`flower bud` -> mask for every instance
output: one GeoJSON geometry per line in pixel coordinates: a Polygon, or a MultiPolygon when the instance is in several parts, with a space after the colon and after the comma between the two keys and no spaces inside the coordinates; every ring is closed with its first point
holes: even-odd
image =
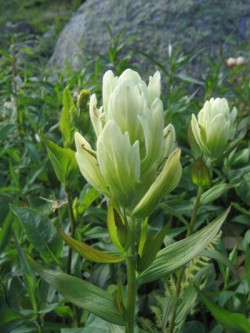
{"type": "Polygon", "coordinates": [[[199,146],[202,152],[209,157],[213,159],[217,158],[224,152],[229,141],[233,140],[236,128],[235,121],[237,113],[236,108],[233,108],[232,112],[230,112],[228,104],[226,98],[212,98],[208,101],[206,101],[202,109],[198,114],[197,119],[194,114],[192,115],[191,126],[192,132],[196,142],[199,146]]]}

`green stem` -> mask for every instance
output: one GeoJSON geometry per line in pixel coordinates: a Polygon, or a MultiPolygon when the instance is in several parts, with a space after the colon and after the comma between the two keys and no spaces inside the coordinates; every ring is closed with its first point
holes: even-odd
{"type": "MultiPolygon", "coordinates": [[[[67,196],[68,206],[68,212],[71,224],[70,233],[71,233],[71,237],[74,238],[76,227],[76,222],[73,210],[72,199],[71,194],[68,192],[66,192],[67,196]]],[[[73,248],[69,247],[68,255],[67,268],[67,273],[71,275],[72,256],[72,249],[73,248]]],[[[80,312],[78,307],[74,305],[72,305],[72,308],[75,313],[76,323],[77,327],[80,327],[80,312]]]]}
{"type": "Polygon", "coordinates": [[[194,206],[194,208],[192,214],[191,220],[189,225],[188,230],[186,237],[190,237],[188,236],[192,235],[194,226],[195,224],[198,211],[200,204],[201,197],[202,193],[202,189],[203,188],[199,187],[197,193],[196,200],[194,206]]]}
{"type": "MultiPolygon", "coordinates": [[[[72,203],[72,199],[70,193],[67,192],[68,209],[69,217],[70,218],[71,226],[70,233],[71,231],[71,237],[75,238],[74,237],[76,227],[76,223],[73,211],[72,203]]],[[[67,267],[67,273],[70,274],[71,274],[71,270],[72,254],[72,250],[70,246],[69,248],[68,256],[67,267]]]]}
{"type": "MultiPolygon", "coordinates": [[[[176,289],[176,294],[175,294],[177,301],[174,307],[169,326],[169,333],[173,333],[174,332],[176,316],[177,315],[178,303],[178,298],[180,297],[181,291],[181,286],[185,270],[185,266],[184,265],[181,269],[177,278],[176,289]]],[[[202,189],[200,186],[198,189],[196,198],[191,218],[188,228],[187,232],[186,237],[188,237],[192,235],[198,211],[200,204],[202,189]]]]}
{"type": "Polygon", "coordinates": [[[131,236],[130,247],[128,252],[127,261],[127,282],[128,292],[126,310],[126,320],[127,318],[126,327],[126,333],[134,333],[135,317],[135,306],[137,290],[136,279],[136,258],[135,237],[135,221],[132,220],[131,223],[131,230],[130,228],[131,236]]]}

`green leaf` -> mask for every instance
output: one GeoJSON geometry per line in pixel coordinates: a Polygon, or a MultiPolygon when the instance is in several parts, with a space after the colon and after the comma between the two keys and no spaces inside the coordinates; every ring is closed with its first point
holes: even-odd
{"type": "Polygon", "coordinates": [[[4,308],[0,310],[0,331],[3,332],[12,332],[13,329],[18,326],[26,320],[30,320],[34,319],[34,314],[26,314],[26,315],[11,308],[4,308]]]}
{"type": "Polygon", "coordinates": [[[66,189],[73,187],[77,184],[77,180],[79,175],[79,171],[77,163],[75,157],[75,152],[68,148],[63,148],[54,143],[46,138],[40,130],[40,136],[47,149],[48,154],[52,164],[57,177],[60,182],[64,185],[66,189]]]}
{"type": "Polygon", "coordinates": [[[232,333],[249,333],[250,331],[250,325],[247,319],[243,314],[239,313],[234,313],[224,309],[211,302],[207,296],[196,287],[196,290],[199,296],[203,302],[207,307],[216,320],[232,333]]]}
{"type": "Polygon", "coordinates": [[[27,237],[29,241],[39,253],[43,259],[47,262],[51,262],[52,259],[59,265],[61,265],[61,261],[59,259],[61,255],[62,247],[62,242],[57,233],[56,229],[50,220],[38,211],[34,209],[28,208],[23,208],[11,205],[12,210],[18,218],[21,224],[25,231],[27,237]]]}
{"type": "Polygon", "coordinates": [[[225,220],[229,212],[230,206],[224,213],[217,218],[211,223],[198,232],[187,238],[174,243],[168,246],[164,250],[159,251],[155,259],[151,265],[143,272],[138,276],[138,280],[139,284],[145,283],[159,279],[176,270],[191,260],[198,255],[211,242],[218,232],[222,224],[225,220]]]}
{"type": "Polygon", "coordinates": [[[118,249],[123,251],[125,246],[126,246],[127,236],[127,229],[122,215],[118,208],[116,206],[113,200],[111,199],[108,206],[107,220],[107,224],[110,237],[113,243],[118,249]]]}
{"type": "Polygon", "coordinates": [[[22,251],[15,234],[14,233],[14,237],[17,250],[18,254],[18,258],[23,272],[23,277],[25,286],[25,290],[26,290],[29,296],[32,306],[34,313],[37,313],[38,310],[35,292],[36,288],[36,279],[34,274],[22,251]]]}
{"type": "Polygon", "coordinates": [[[125,260],[125,258],[118,256],[113,255],[99,250],[91,247],[86,244],[71,237],[66,234],[62,229],[58,229],[58,233],[63,240],[72,248],[88,261],[100,263],[116,263],[125,260]]]}
{"type": "Polygon", "coordinates": [[[91,314],[88,318],[88,319],[84,328],[77,328],[63,329],[62,328],[61,333],[94,333],[125,333],[124,329],[123,327],[108,323],[105,321],[99,318],[92,315],[91,314]]]}
{"type": "Polygon", "coordinates": [[[12,211],[9,211],[9,212],[4,220],[1,228],[0,229],[0,254],[8,244],[11,233],[12,227],[12,225],[15,219],[15,217],[12,211]]]}
{"type": "Polygon", "coordinates": [[[139,261],[138,262],[137,271],[141,273],[143,271],[147,268],[148,268],[155,258],[162,244],[168,230],[169,230],[169,226],[168,224],[164,226],[162,230],[157,233],[153,236],[149,236],[146,241],[143,248],[142,255],[139,261]]]}
{"type": "Polygon", "coordinates": [[[239,276],[235,266],[232,263],[227,257],[220,252],[215,250],[202,250],[200,254],[202,256],[203,256],[214,259],[222,263],[231,270],[237,279],[239,279],[239,276]]]}
{"type": "Polygon", "coordinates": [[[181,79],[183,81],[199,85],[204,85],[204,82],[201,81],[197,79],[192,77],[188,74],[184,72],[183,72],[173,75],[177,78],[181,79]]]}
{"type": "Polygon", "coordinates": [[[65,299],[74,304],[85,309],[86,310],[107,321],[119,325],[124,325],[124,320],[121,314],[115,309],[113,296],[107,292],[97,287],[92,284],[75,277],[60,272],[49,270],[43,267],[39,264],[35,262],[32,258],[28,257],[28,259],[31,265],[43,279],[60,293],[65,299]]]}
{"type": "Polygon", "coordinates": [[[70,110],[75,107],[74,104],[73,99],[70,92],[68,87],[67,86],[64,90],[63,95],[63,107],[61,113],[59,126],[63,139],[64,145],[65,147],[69,147],[71,143],[72,139],[71,127],[71,123],[70,110]]]}
{"type": "Polygon", "coordinates": [[[201,203],[203,204],[207,204],[218,198],[224,193],[230,189],[235,187],[235,185],[222,183],[223,184],[218,184],[214,186],[205,192],[201,195],[201,203]]]}
{"type": "Polygon", "coordinates": [[[94,188],[88,188],[87,191],[82,191],[80,197],[77,202],[76,208],[75,208],[78,215],[82,215],[93,202],[100,196],[100,192],[98,191],[94,188]]]}

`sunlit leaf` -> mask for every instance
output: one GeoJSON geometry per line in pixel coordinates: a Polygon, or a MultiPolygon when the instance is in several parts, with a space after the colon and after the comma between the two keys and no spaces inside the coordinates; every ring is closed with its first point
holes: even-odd
{"type": "Polygon", "coordinates": [[[86,244],[71,237],[66,234],[62,229],[58,229],[58,233],[63,240],[72,248],[87,260],[92,261],[90,262],[105,263],[116,263],[125,260],[125,258],[107,253],[91,247],[86,244]]]}

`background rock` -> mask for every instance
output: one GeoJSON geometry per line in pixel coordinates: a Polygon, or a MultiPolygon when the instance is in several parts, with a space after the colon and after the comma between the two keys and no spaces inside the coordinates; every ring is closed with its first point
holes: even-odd
{"type": "Polygon", "coordinates": [[[65,68],[66,58],[73,69],[80,69],[85,61],[90,59],[99,54],[106,55],[111,41],[107,26],[109,26],[114,36],[121,34],[124,41],[134,35],[135,39],[129,43],[125,53],[134,48],[133,61],[143,67],[146,75],[153,70],[154,65],[138,51],[144,52],[148,54],[160,63],[166,64],[169,44],[183,51],[198,51],[205,47],[205,52],[212,55],[222,51],[227,56],[237,56],[246,51],[249,44],[250,8],[248,0],[235,1],[227,0],[156,0],[125,0],[121,1],[115,0],[88,0],[80,6],[76,13],[64,28],[59,38],[53,54],[48,65],[59,71],[65,68]]]}

